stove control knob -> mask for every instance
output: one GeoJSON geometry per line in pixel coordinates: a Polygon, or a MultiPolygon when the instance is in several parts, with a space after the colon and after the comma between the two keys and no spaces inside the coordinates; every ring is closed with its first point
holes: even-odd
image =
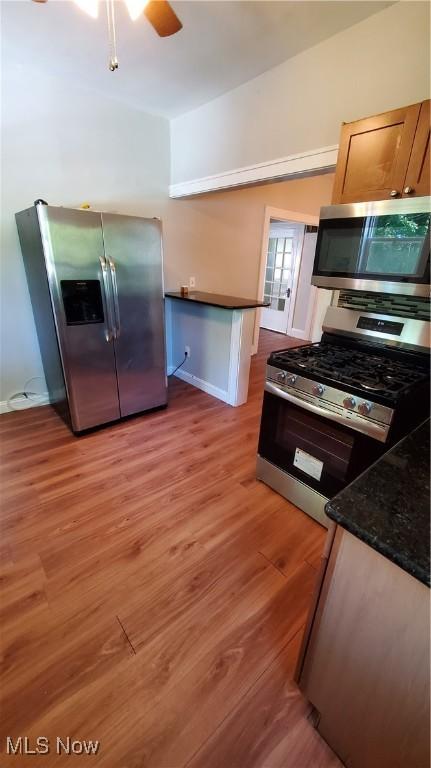
{"type": "Polygon", "coordinates": [[[290,386],[294,386],[297,379],[297,376],[295,375],[290,375],[288,378],[286,383],[290,385],[290,386]]]}
{"type": "Polygon", "coordinates": [[[325,388],[324,386],[320,384],[317,384],[312,387],[312,391],[313,395],[319,396],[323,394],[325,388]]]}
{"type": "Polygon", "coordinates": [[[285,382],[286,378],[286,373],[282,371],[281,371],[277,373],[277,380],[282,383],[285,382]]]}
{"type": "Polygon", "coordinates": [[[343,403],[344,407],[351,410],[355,408],[356,402],[355,398],[351,396],[344,398],[343,403]]]}
{"type": "Polygon", "coordinates": [[[359,402],[358,409],[359,413],[364,416],[367,416],[371,411],[372,407],[370,403],[365,401],[360,403],[359,402]]]}

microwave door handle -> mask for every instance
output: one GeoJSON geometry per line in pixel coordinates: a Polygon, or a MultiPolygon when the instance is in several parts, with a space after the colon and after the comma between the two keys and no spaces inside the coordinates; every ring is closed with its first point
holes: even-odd
{"type": "Polygon", "coordinates": [[[113,289],[113,295],[114,307],[116,322],[115,338],[119,338],[121,331],[121,326],[120,313],[118,293],[118,287],[117,282],[115,262],[110,258],[108,258],[109,265],[111,274],[112,285],[113,289]]]}
{"type": "Polygon", "coordinates": [[[114,336],[112,319],[111,314],[111,309],[107,270],[108,268],[105,258],[101,255],[99,259],[102,275],[103,291],[104,293],[106,317],[107,321],[105,323],[105,338],[108,343],[111,342],[114,336]]]}
{"type": "MultiPolygon", "coordinates": [[[[327,410],[281,389],[267,380],[265,384],[265,391],[283,399],[305,410],[330,420],[357,431],[361,431],[353,420],[335,412],[327,410]]],[[[371,421],[367,421],[367,429],[364,433],[382,442],[386,441],[388,432],[388,428],[371,421]]]]}

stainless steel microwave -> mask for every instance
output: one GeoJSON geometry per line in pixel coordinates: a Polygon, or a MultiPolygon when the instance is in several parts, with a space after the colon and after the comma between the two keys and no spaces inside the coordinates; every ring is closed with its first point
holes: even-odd
{"type": "Polygon", "coordinates": [[[337,205],[321,208],[312,282],[315,286],[333,289],[351,289],[420,296],[428,296],[430,279],[430,223],[431,197],[419,197],[393,200],[337,205]]]}

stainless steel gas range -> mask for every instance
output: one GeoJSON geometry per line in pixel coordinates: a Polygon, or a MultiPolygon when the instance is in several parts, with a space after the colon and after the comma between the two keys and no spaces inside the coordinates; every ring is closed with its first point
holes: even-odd
{"type": "Polygon", "coordinates": [[[426,417],[429,411],[429,299],[425,298],[343,290],[334,294],[334,299],[325,316],[321,342],[272,353],[268,360],[257,460],[257,477],[325,526],[328,522],[324,510],[325,503],[356,477],[392,445],[426,417]]]}

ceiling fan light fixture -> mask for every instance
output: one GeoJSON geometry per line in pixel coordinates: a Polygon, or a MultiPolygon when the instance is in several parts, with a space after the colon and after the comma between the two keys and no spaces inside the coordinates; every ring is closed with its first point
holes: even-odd
{"type": "Polygon", "coordinates": [[[96,19],[98,16],[98,7],[99,3],[98,0],[74,0],[74,2],[80,9],[84,11],[93,18],[96,19]]]}
{"type": "Polygon", "coordinates": [[[133,21],[137,20],[142,13],[144,9],[148,2],[148,0],[125,0],[126,5],[130,16],[133,21]]]}

